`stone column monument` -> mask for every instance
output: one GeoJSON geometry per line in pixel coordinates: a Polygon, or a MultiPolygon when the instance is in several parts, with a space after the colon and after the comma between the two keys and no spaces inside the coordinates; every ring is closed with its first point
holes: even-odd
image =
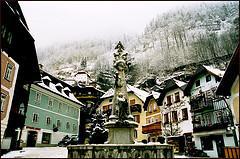
{"type": "Polygon", "coordinates": [[[130,106],[128,100],[127,88],[125,76],[125,72],[128,68],[129,64],[129,62],[127,58],[128,53],[124,51],[124,48],[120,41],[119,42],[115,48],[113,65],[116,70],[116,72],[115,87],[114,85],[115,90],[113,99],[112,110],[111,114],[109,118],[109,122],[105,123],[105,127],[110,130],[109,131],[108,139],[107,143],[110,144],[133,144],[134,142],[134,129],[139,126],[138,125],[133,119],[134,119],[132,115],[131,114],[130,106]]]}

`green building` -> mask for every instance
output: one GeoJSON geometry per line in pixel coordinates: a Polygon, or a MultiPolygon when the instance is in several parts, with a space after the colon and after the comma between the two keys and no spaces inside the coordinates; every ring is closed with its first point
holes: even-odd
{"type": "MultiPolygon", "coordinates": [[[[65,136],[78,135],[79,130],[80,118],[80,107],[84,105],[76,99],[70,89],[72,89],[70,85],[54,77],[41,69],[42,82],[31,85],[29,97],[28,108],[27,108],[25,124],[24,128],[20,137],[23,142],[23,146],[31,147],[38,146],[53,146],[57,144],[65,136]]],[[[21,112],[20,108],[20,113],[24,114],[24,112],[21,112]]]]}

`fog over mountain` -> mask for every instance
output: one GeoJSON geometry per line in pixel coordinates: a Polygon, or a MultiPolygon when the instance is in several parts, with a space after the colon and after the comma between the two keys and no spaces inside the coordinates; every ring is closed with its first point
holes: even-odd
{"type": "Polygon", "coordinates": [[[106,72],[111,76],[113,73],[112,65],[113,55],[113,49],[118,41],[122,41],[126,51],[128,51],[132,59],[132,67],[129,72],[130,83],[135,84],[142,78],[151,74],[161,76],[163,71],[174,69],[181,66],[206,60],[220,58],[232,54],[239,41],[239,2],[223,2],[208,4],[204,3],[193,8],[182,8],[162,14],[156,15],[146,26],[141,35],[127,35],[125,34],[120,37],[110,39],[101,39],[74,41],[64,44],[53,45],[47,48],[38,48],[38,53],[39,63],[44,64],[44,69],[61,78],[69,78],[73,72],[82,69],[88,70],[93,77],[97,78],[101,73],[106,72]]]}

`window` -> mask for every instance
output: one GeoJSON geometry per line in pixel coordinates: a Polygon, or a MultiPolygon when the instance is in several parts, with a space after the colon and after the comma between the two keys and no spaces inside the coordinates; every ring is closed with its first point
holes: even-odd
{"type": "Polygon", "coordinates": [[[195,82],[196,86],[196,87],[200,86],[200,80],[198,80],[195,82]]]}
{"type": "Polygon", "coordinates": [[[5,102],[7,97],[8,96],[2,93],[1,94],[1,112],[3,112],[5,107],[5,102]]]}
{"type": "Polygon", "coordinates": [[[138,123],[140,123],[140,115],[134,115],[134,121],[138,123]]]}
{"type": "Polygon", "coordinates": [[[154,111],[157,111],[157,107],[156,103],[153,103],[153,107],[154,111]]]}
{"type": "Polygon", "coordinates": [[[91,95],[91,92],[88,92],[88,95],[91,95]]]}
{"type": "Polygon", "coordinates": [[[137,138],[137,130],[134,129],[134,137],[137,138]]]}
{"type": "Polygon", "coordinates": [[[111,99],[110,97],[109,102],[112,102],[112,98],[111,99]]]}
{"type": "Polygon", "coordinates": [[[179,92],[176,92],[175,95],[175,103],[180,102],[180,97],[179,92]]]}
{"type": "Polygon", "coordinates": [[[51,134],[52,133],[47,133],[43,132],[42,135],[42,144],[50,144],[51,134]]]}
{"type": "Polygon", "coordinates": [[[151,113],[152,111],[152,105],[149,105],[148,108],[149,111],[147,111],[151,113]]]}
{"type": "Polygon", "coordinates": [[[48,104],[49,108],[52,109],[53,104],[53,100],[50,98],[49,97],[48,104]]]}
{"type": "Polygon", "coordinates": [[[33,122],[38,122],[39,118],[38,114],[34,113],[33,114],[33,122]]]}
{"type": "Polygon", "coordinates": [[[205,137],[200,137],[202,150],[213,150],[213,145],[212,140],[210,136],[203,136],[205,137]]]}
{"type": "Polygon", "coordinates": [[[170,94],[168,97],[167,95],[167,105],[171,105],[172,103],[170,94]]]}
{"type": "Polygon", "coordinates": [[[178,120],[177,115],[177,111],[172,111],[172,120],[173,122],[177,122],[178,120]]]}
{"type": "Polygon", "coordinates": [[[47,125],[50,125],[51,123],[51,118],[49,117],[47,117],[46,120],[47,125]]]}
{"type": "Polygon", "coordinates": [[[73,125],[73,131],[76,131],[77,129],[76,125],[74,123],[73,125]]]}
{"type": "Polygon", "coordinates": [[[59,102],[58,109],[59,113],[61,111],[62,107],[62,103],[59,102]]]}
{"type": "Polygon", "coordinates": [[[217,82],[215,83],[220,82],[221,78],[219,77],[215,77],[215,82],[217,82]]]}
{"type": "Polygon", "coordinates": [[[183,108],[185,109],[182,109],[182,120],[188,120],[188,113],[187,108],[183,108]]]}
{"type": "Polygon", "coordinates": [[[107,111],[108,110],[108,106],[103,106],[103,111],[107,111]]]}
{"type": "Polygon", "coordinates": [[[36,102],[40,102],[41,98],[41,94],[37,92],[36,93],[35,100],[36,102]]]}
{"type": "Polygon", "coordinates": [[[135,99],[131,99],[133,100],[130,100],[130,105],[134,105],[135,103],[135,99]]]}
{"type": "Polygon", "coordinates": [[[168,113],[166,114],[164,114],[164,124],[168,124],[169,122],[168,113]]]}
{"type": "Polygon", "coordinates": [[[70,125],[68,121],[66,124],[66,129],[70,129],[70,125]]]}
{"type": "Polygon", "coordinates": [[[60,120],[57,120],[57,127],[61,127],[61,124],[60,120]]]}
{"type": "Polygon", "coordinates": [[[211,80],[211,75],[207,75],[206,78],[206,82],[212,81],[211,80]]]}
{"type": "Polygon", "coordinates": [[[13,66],[9,63],[8,62],[6,69],[4,78],[9,81],[11,80],[11,75],[13,70],[13,66]]]}
{"type": "Polygon", "coordinates": [[[67,109],[67,112],[70,112],[70,107],[66,105],[67,109]]]}

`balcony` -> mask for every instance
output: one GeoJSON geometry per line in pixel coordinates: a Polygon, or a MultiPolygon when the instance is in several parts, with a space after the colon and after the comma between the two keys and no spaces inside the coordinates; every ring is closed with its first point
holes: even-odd
{"type": "Polygon", "coordinates": [[[206,112],[195,114],[194,113],[192,124],[193,122],[193,132],[209,131],[213,130],[222,129],[226,129],[229,124],[231,123],[230,114],[230,113],[227,108],[223,108],[225,109],[214,110],[206,112]]]}
{"type": "Polygon", "coordinates": [[[151,123],[153,124],[143,125],[142,128],[142,133],[144,134],[157,132],[160,133],[162,129],[161,128],[161,122],[159,121],[160,122],[151,123]]]}
{"type": "Polygon", "coordinates": [[[207,110],[212,110],[213,108],[213,99],[209,98],[207,98],[204,96],[197,96],[199,97],[191,98],[190,102],[191,108],[191,112],[199,112],[207,110]]]}

